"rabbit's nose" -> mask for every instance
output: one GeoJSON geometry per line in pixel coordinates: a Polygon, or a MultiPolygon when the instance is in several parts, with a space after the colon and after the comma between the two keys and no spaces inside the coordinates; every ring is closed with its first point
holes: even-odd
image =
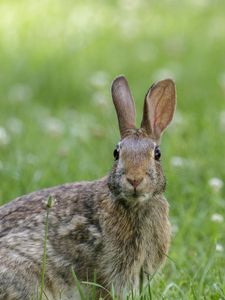
{"type": "Polygon", "coordinates": [[[136,179],[132,179],[127,177],[127,181],[136,189],[141,182],[143,181],[143,178],[136,179]]]}

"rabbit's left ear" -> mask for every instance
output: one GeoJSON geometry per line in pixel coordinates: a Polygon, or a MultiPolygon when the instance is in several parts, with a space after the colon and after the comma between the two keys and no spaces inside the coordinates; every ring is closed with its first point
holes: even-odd
{"type": "Polygon", "coordinates": [[[158,143],[162,134],[164,130],[169,124],[172,120],[176,105],[176,93],[175,86],[174,82],[170,79],[165,79],[154,84],[149,90],[146,95],[144,103],[143,116],[141,127],[146,131],[148,135],[158,143]]]}
{"type": "Polygon", "coordinates": [[[126,79],[124,76],[119,76],[113,81],[111,90],[112,92],[112,96],[114,104],[116,109],[118,120],[121,137],[122,138],[124,138],[129,130],[135,128],[135,108],[133,98],[126,79]]]}

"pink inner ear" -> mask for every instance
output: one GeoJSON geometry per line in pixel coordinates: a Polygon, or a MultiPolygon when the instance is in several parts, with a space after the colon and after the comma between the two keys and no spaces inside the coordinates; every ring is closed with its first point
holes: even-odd
{"type": "Polygon", "coordinates": [[[159,126],[162,122],[164,110],[162,109],[160,109],[160,107],[162,100],[163,93],[162,93],[159,98],[157,102],[157,100],[153,101],[155,102],[154,108],[150,111],[151,115],[151,119],[150,117],[152,130],[153,133],[156,137],[157,139],[160,135],[161,131],[161,126],[159,126]]]}
{"type": "Polygon", "coordinates": [[[151,117],[151,119],[153,123],[152,125],[151,123],[152,129],[152,130],[154,133],[157,126],[157,123],[159,123],[159,121],[162,115],[162,112],[161,115],[159,110],[158,112],[158,108],[160,101],[160,99],[156,104],[154,109],[153,114],[151,117]]]}
{"type": "Polygon", "coordinates": [[[171,103],[169,95],[167,95],[167,88],[164,88],[160,96],[158,94],[155,98],[154,108],[151,111],[151,124],[153,135],[157,138],[159,138],[163,130],[167,127],[170,122],[171,121],[174,109],[171,103]]]}

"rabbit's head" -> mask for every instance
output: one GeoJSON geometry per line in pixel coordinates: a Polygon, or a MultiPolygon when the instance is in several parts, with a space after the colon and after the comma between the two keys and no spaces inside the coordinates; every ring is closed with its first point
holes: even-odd
{"type": "Polygon", "coordinates": [[[147,93],[144,102],[143,116],[140,129],[137,129],[135,125],[135,108],[131,93],[126,79],[122,75],[113,81],[112,88],[112,97],[116,109],[120,131],[121,139],[114,152],[115,162],[113,169],[109,177],[109,187],[117,199],[122,199],[130,203],[139,203],[149,199],[153,196],[162,193],[165,189],[166,183],[160,161],[160,150],[159,146],[162,133],[171,121],[175,110],[176,102],[175,83],[170,79],[163,80],[153,84],[147,93]]]}

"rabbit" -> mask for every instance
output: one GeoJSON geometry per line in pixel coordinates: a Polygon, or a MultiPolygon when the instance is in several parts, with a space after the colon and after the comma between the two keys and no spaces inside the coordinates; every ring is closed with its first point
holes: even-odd
{"type": "MultiPolygon", "coordinates": [[[[118,299],[123,299],[124,293],[128,293],[133,289],[139,289],[147,274],[153,274],[165,261],[170,244],[171,232],[168,216],[168,203],[163,195],[166,185],[166,181],[162,168],[160,160],[161,155],[159,146],[162,133],[172,120],[176,104],[176,94],[174,81],[167,79],[154,83],[145,96],[142,121],[140,128],[136,128],[135,121],[135,105],[125,76],[118,76],[112,83],[112,97],[117,115],[120,134],[120,140],[113,153],[114,161],[112,168],[108,175],[96,181],[72,183],[67,183],[56,187],[44,189],[18,198],[0,208],[0,299],[11,300],[20,300],[37,299],[37,292],[40,288],[46,220],[46,213],[49,212],[47,237],[45,280],[43,299],[75,299],[75,284],[72,269],[80,282],[93,282],[93,277],[98,285],[102,287],[98,289],[98,296],[107,299],[113,299],[109,291],[113,288],[118,299]],[[47,202],[50,196],[53,202],[50,208],[47,202]]],[[[86,299],[92,299],[86,289],[86,299]]]]}

